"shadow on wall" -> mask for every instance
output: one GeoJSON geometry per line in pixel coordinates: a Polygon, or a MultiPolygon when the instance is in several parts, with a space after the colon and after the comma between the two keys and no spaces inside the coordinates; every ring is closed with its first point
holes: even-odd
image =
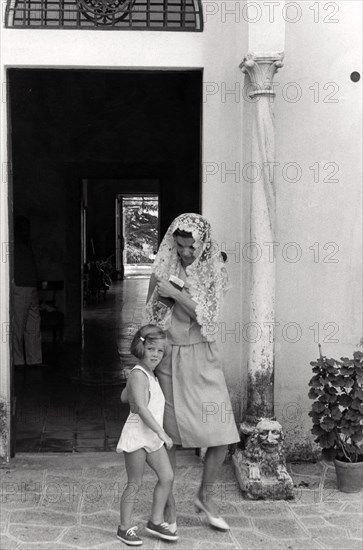
{"type": "Polygon", "coordinates": [[[6,462],[7,460],[8,436],[7,423],[7,403],[1,395],[0,397],[0,462],[6,462]]]}

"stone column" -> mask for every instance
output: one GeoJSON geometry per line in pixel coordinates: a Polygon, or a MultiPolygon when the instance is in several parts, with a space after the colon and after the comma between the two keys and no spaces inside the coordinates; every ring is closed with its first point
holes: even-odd
{"type": "Polygon", "coordinates": [[[276,194],[274,178],[275,152],[273,104],[275,93],[273,89],[273,79],[278,69],[283,66],[283,54],[264,54],[258,55],[251,53],[243,61],[240,66],[241,70],[248,75],[250,82],[246,89],[250,98],[254,101],[251,137],[252,142],[251,177],[248,183],[251,187],[250,224],[250,249],[249,258],[251,262],[249,297],[249,339],[247,409],[244,421],[241,425],[241,436],[244,440],[245,450],[237,449],[233,456],[236,475],[242,490],[247,497],[253,499],[293,499],[293,482],[286,469],[282,428],[274,419],[274,337],[275,309],[275,268],[274,253],[276,194]]]}
{"type": "Polygon", "coordinates": [[[248,361],[248,394],[245,429],[248,434],[248,425],[255,426],[260,418],[272,418],[274,414],[273,400],[274,356],[273,325],[275,321],[275,262],[273,256],[274,252],[275,212],[276,195],[274,177],[275,150],[273,105],[275,93],[273,89],[273,78],[278,69],[283,66],[283,54],[257,55],[250,52],[240,65],[241,71],[249,75],[250,83],[244,87],[254,104],[252,131],[252,153],[251,176],[250,241],[251,243],[249,257],[257,260],[251,261],[250,288],[249,341],[254,340],[250,345],[248,361]]]}

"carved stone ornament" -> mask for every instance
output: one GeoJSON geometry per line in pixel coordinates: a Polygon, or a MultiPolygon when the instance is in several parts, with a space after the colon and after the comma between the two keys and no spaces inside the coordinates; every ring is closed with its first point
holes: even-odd
{"type": "Polygon", "coordinates": [[[261,95],[269,95],[276,96],[273,87],[273,79],[276,72],[283,66],[284,52],[273,54],[256,54],[250,51],[247,55],[239,66],[239,67],[243,73],[248,73],[249,76],[254,88],[248,95],[252,98],[261,95]]]}
{"type": "Polygon", "coordinates": [[[261,499],[270,499],[277,500],[294,498],[293,489],[293,481],[286,469],[286,465],[283,440],[284,440],[283,432],[280,423],[274,420],[266,419],[261,419],[254,431],[248,439],[245,450],[238,449],[233,456],[233,461],[237,478],[242,491],[246,497],[254,500],[261,499]]]}

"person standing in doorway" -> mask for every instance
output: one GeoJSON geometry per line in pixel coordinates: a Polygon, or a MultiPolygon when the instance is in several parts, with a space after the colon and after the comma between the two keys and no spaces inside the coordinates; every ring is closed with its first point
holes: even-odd
{"type": "MultiPolygon", "coordinates": [[[[175,219],[167,231],[155,259],[149,289],[146,311],[147,322],[163,326],[171,346],[171,353],[165,355],[155,371],[165,397],[164,429],[175,444],[169,451],[169,457],[174,470],[176,466],[175,445],[187,448],[207,448],[201,482],[195,501],[197,512],[204,512],[211,527],[223,531],[229,530],[229,525],[218,513],[218,508],[212,497],[214,484],[219,473],[229,445],[241,441],[233,414],[221,414],[222,410],[231,412],[232,408],[216,340],[216,335],[223,296],[229,287],[228,275],[224,263],[225,259],[213,245],[210,222],[197,213],[185,213],[175,219]],[[169,326],[164,326],[165,319],[158,318],[158,303],[161,297],[171,299],[174,303],[169,321],[169,326]],[[181,279],[184,285],[180,291],[170,281],[171,276],[181,279]]],[[[170,493],[164,516],[171,531],[176,531],[176,517],[174,496],[170,493]]]]}
{"type": "Polygon", "coordinates": [[[30,221],[24,216],[16,216],[14,226],[14,299],[13,322],[13,359],[15,365],[42,366],[42,358],[39,303],[37,288],[37,283],[38,277],[36,265],[30,239],[30,221]]]}

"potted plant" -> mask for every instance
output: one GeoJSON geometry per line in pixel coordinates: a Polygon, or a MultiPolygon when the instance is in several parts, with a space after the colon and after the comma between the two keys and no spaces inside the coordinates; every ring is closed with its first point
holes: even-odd
{"type": "Polygon", "coordinates": [[[345,492],[358,492],[363,486],[363,353],[359,351],[354,352],[353,358],[342,358],[338,360],[322,356],[320,343],[319,350],[320,356],[317,361],[311,362],[314,374],[309,383],[309,397],[314,400],[310,414],[313,421],[312,433],[316,436],[315,442],[319,444],[322,449],[323,457],[329,460],[334,460],[337,476],[338,489],[345,492]]]}

